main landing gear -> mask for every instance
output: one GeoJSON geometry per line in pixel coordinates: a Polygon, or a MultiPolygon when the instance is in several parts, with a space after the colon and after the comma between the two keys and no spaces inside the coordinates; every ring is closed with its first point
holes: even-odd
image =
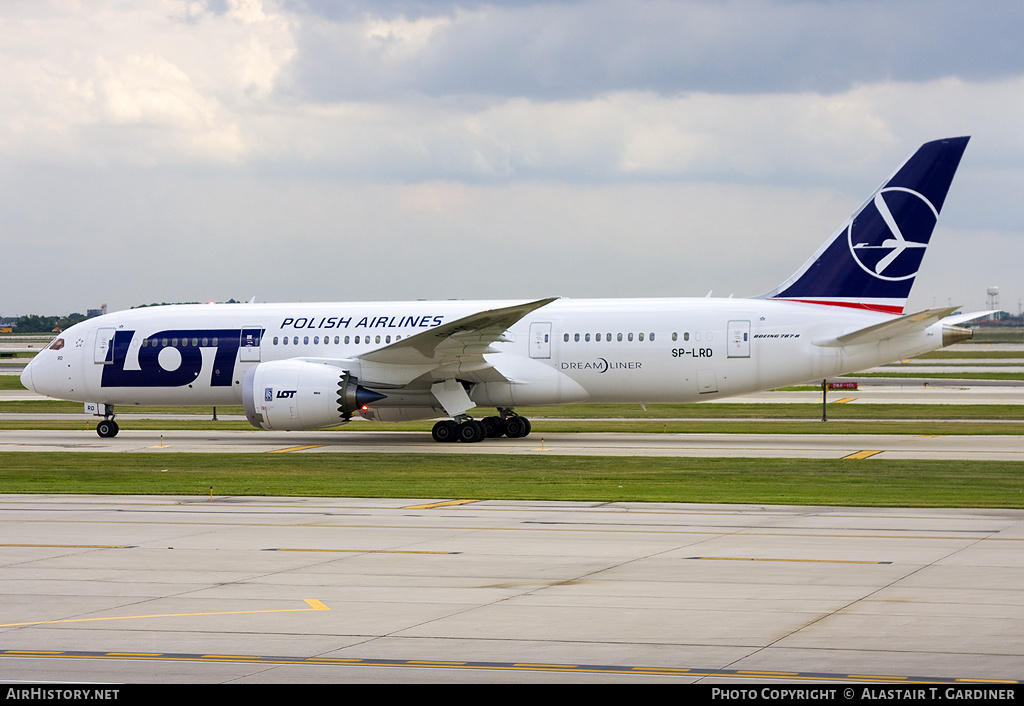
{"type": "Polygon", "coordinates": [[[481,420],[475,420],[462,415],[461,419],[437,421],[432,430],[432,436],[435,441],[441,443],[460,441],[467,443],[476,443],[482,441],[486,438],[496,438],[502,436],[510,438],[521,438],[530,434],[531,426],[529,419],[515,414],[510,410],[499,410],[502,416],[495,416],[487,417],[481,420]]]}

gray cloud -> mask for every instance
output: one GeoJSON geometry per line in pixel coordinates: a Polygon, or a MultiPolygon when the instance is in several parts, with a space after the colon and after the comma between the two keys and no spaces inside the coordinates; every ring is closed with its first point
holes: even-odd
{"type": "Polygon", "coordinates": [[[1017,302],[1024,210],[1017,193],[1024,176],[1024,73],[1016,33],[1024,12],[1015,3],[891,2],[446,2],[178,1],[141,4],[99,0],[90,4],[0,3],[0,235],[6,246],[1,313],[64,313],[108,303],[113,309],[155,301],[249,298],[272,300],[674,295],[757,294],[786,278],[894,167],[923,141],[951,135],[973,135],[914,295],[925,307],[948,299],[981,309],[986,286],[1001,285],[1005,302],[1017,302]]]}
{"type": "Polygon", "coordinates": [[[971,80],[997,79],[1024,69],[1024,48],[1013,29],[1024,25],[1024,5],[1010,1],[970,4],[948,0],[817,2],[623,2],[607,1],[582,3],[506,3],[486,4],[353,3],[329,13],[307,16],[299,25],[296,56],[289,70],[289,90],[305,99],[321,101],[386,99],[413,94],[432,96],[522,96],[546,99],[585,98],[609,91],[641,90],[667,94],[696,91],[751,93],[786,91],[843,92],[859,84],[881,81],[926,81],[948,76],[971,80]],[[380,20],[376,34],[365,34],[367,16],[380,20]]]}

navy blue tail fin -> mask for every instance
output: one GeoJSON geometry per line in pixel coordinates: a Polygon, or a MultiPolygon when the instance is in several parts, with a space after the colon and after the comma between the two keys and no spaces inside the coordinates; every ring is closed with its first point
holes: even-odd
{"type": "Polygon", "coordinates": [[[788,280],[761,298],[786,300],[873,310],[896,314],[902,313],[952,180],[970,137],[957,137],[926,143],[897,169],[810,260],[788,280]]]}

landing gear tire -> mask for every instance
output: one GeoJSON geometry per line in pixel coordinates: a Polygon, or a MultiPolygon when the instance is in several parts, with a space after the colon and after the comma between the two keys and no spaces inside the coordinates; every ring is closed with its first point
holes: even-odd
{"type": "Polygon", "coordinates": [[[505,436],[509,438],[521,438],[526,436],[530,433],[531,425],[528,419],[524,417],[515,416],[506,418],[502,423],[502,430],[505,436]]]}
{"type": "Polygon", "coordinates": [[[487,435],[485,426],[482,422],[475,420],[467,420],[458,426],[458,436],[460,441],[467,443],[476,443],[482,441],[487,435]]]}
{"type": "Polygon", "coordinates": [[[118,434],[119,428],[117,424],[112,420],[103,420],[98,423],[96,429],[97,434],[102,438],[112,438],[118,434]]]}
{"type": "Polygon", "coordinates": [[[481,420],[485,428],[487,438],[496,438],[502,436],[502,421],[500,417],[496,416],[491,416],[481,420]]]}
{"type": "Polygon", "coordinates": [[[435,441],[439,443],[444,443],[453,442],[458,440],[457,430],[457,426],[455,422],[450,420],[444,420],[436,423],[432,430],[432,436],[435,441]]]}

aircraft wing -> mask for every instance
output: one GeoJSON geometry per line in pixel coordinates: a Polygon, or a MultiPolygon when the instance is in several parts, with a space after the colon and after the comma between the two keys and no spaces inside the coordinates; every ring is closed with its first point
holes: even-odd
{"type": "Polygon", "coordinates": [[[443,324],[359,356],[364,379],[398,384],[402,378],[407,378],[404,383],[429,372],[432,380],[467,376],[491,380],[501,380],[505,377],[495,371],[483,354],[498,352],[490,344],[501,341],[506,331],[523,317],[557,299],[553,297],[502,308],[481,311],[451,322],[443,324]]]}
{"type": "Polygon", "coordinates": [[[838,347],[880,341],[898,336],[921,331],[956,311],[960,307],[948,307],[927,310],[902,316],[832,338],[813,341],[814,345],[825,347],[838,347]]]}

